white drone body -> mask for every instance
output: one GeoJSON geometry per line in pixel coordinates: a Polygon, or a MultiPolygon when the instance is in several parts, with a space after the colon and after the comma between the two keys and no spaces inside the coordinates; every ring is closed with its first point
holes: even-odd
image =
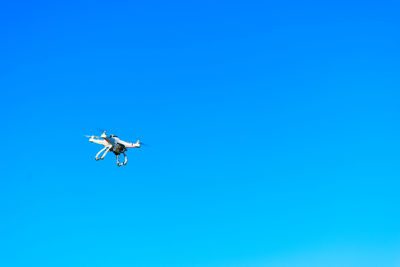
{"type": "Polygon", "coordinates": [[[104,158],[109,151],[113,152],[116,156],[117,160],[117,165],[119,166],[128,164],[127,163],[127,157],[125,153],[126,150],[127,152],[127,148],[140,148],[141,146],[139,139],[136,143],[131,143],[120,140],[117,136],[113,135],[109,135],[108,137],[105,130],[100,137],[94,136],[88,136],[86,137],[90,137],[89,141],[94,143],[99,144],[104,146],[104,148],[99,151],[95,156],[95,160],[99,160],[104,159],[104,158]],[[123,154],[125,159],[123,163],[119,162],[119,154],[123,154]],[[102,156],[99,155],[103,152],[104,152],[102,156]]]}

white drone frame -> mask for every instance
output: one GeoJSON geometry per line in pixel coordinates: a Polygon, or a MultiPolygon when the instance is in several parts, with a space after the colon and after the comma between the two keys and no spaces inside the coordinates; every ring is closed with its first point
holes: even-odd
{"type": "Polygon", "coordinates": [[[139,139],[136,143],[131,143],[121,140],[116,136],[110,135],[108,138],[105,130],[100,137],[92,135],[93,136],[86,136],[91,138],[88,140],[93,143],[99,144],[104,146],[104,148],[99,151],[95,156],[95,160],[102,160],[106,156],[109,151],[112,151],[115,153],[117,161],[117,165],[119,166],[126,165],[127,163],[127,157],[124,151],[122,152],[121,152],[124,156],[125,159],[123,163],[119,163],[119,154],[121,153],[117,153],[112,150],[118,144],[122,145],[126,148],[140,148],[141,146],[139,139]],[[104,152],[102,156],[100,157],[99,157],[102,152],[104,152]]]}

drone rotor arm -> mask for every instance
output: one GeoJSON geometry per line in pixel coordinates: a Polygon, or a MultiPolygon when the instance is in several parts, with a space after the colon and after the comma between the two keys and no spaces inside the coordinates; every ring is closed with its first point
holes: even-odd
{"type": "Polygon", "coordinates": [[[123,144],[126,148],[140,147],[140,145],[141,145],[139,140],[135,143],[131,143],[120,140],[119,139],[119,143],[123,144]]]}
{"type": "Polygon", "coordinates": [[[92,138],[89,139],[90,142],[102,145],[107,146],[109,145],[107,141],[103,139],[96,139],[92,137],[92,138]]]}

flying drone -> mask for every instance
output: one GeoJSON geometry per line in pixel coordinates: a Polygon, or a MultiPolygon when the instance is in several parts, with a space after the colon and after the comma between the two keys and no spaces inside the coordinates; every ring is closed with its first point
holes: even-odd
{"type": "Polygon", "coordinates": [[[107,136],[107,134],[105,130],[101,135],[100,137],[92,135],[93,136],[85,136],[90,138],[89,141],[93,143],[99,144],[104,146],[104,148],[102,149],[96,154],[95,159],[96,161],[104,159],[107,153],[111,151],[112,152],[116,155],[117,163],[118,166],[126,165],[127,163],[127,157],[125,153],[126,150],[127,152],[127,148],[140,148],[141,144],[139,140],[135,143],[131,143],[121,140],[115,135],[111,135],[107,136]],[[122,163],[119,162],[119,157],[120,153],[124,155],[124,162],[122,163]],[[102,156],[99,155],[103,152],[102,156]]]}

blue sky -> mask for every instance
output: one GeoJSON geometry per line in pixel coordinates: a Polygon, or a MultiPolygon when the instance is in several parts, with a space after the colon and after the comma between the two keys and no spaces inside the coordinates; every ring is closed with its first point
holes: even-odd
{"type": "Polygon", "coordinates": [[[0,100],[2,140],[0,191],[0,266],[114,266],[400,266],[399,165],[399,30],[398,5],[395,1],[288,1],[207,1],[195,2],[179,1],[135,3],[130,1],[4,2],[0,11],[0,86],[2,93],[0,100]],[[128,152],[128,166],[117,168],[114,155],[109,154],[104,161],[96,162],[94,156],[101,147],[88,142],[84,134],[100,134],[99,129],[107,129],[124,140],[133,141],[139,138],[151,146],[128,152]]]}

